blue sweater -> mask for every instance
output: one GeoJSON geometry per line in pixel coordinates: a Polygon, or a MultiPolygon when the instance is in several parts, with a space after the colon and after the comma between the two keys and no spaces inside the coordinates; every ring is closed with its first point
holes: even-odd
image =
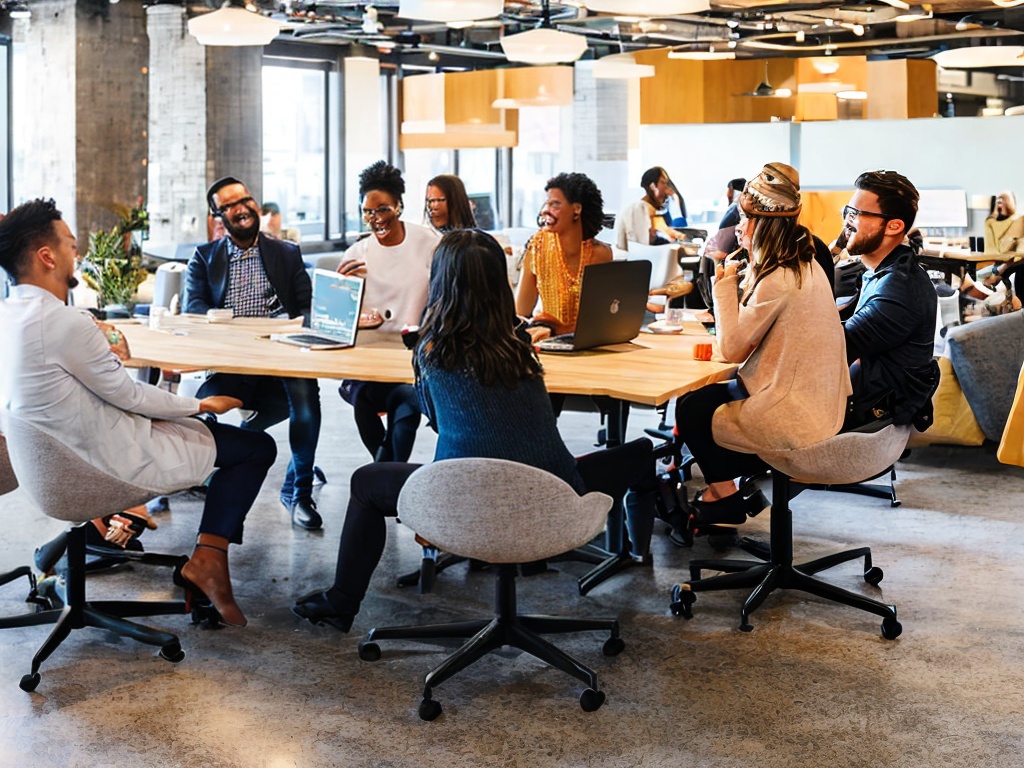
{"type": "Polygon", "coordinates": [[[439,435],[434,460],[472,457],[505,459],[541,468],[563,479],[581,493],[585,490],[576,471],[575,460],[560,437],[548,394],[540,377],[521,379],[515,388],[484,387],[469,370],[447,371],[420,356],[420,375],[417,386],[422,409],[439,435]]]}

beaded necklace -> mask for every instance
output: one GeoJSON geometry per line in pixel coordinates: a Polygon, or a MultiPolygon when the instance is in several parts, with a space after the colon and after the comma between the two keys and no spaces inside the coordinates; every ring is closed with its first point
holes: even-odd
{"type": "Polygon", "coordinates": [[[580,287],[584,268],[593,261],[593,240],[589,239],[582,242],[578,267],[574,275],[568,266],[558,235],[548,232],[541,232],[532,239],[537,241],[533,261],[543,312],[557,318],[559,325],[555,332],[562,333],[574,330],[578,314],[580,287]]]}

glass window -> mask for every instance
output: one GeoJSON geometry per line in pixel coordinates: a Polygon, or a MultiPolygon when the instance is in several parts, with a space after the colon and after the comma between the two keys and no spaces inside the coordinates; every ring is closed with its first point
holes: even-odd
{"type": "Polygon", "coordinates": [[[320,64],[312,68],[297,66],[267,66],[263,67],[263,203],[274,202],[279,206],[282,216],[282,226],[299,230],[304,241],[324,240],[327,233],[326,178],[326,72],[320,64]]]}
{"type": "Polygon", "coordinates": [[[526,107],[520,109],[519,126],[519,145],[513,151],[513,197],[512,201],[513,219],[508,225],[515,227],[537,227],[537,216],[546,198],[544,187],[548,180],[559,173],[573,168],[572,157],[562,151],[562,107],[526,107]]]}
{"type": "Polygon", "coordinates": [[[428,225],[428,221],[425,214],[425,196],[427,181],[440,174],[454,174],[455,151],[448,149],[418,149],[403,151],[404,165],[403,177],[406,183],[405,206],[404,220],[414,223],[428,225]]]}

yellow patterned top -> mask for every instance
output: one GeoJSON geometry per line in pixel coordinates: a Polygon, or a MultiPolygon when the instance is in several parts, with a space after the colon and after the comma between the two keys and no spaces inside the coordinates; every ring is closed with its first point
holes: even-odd
{"type": "Polygon", "coordinates": [[[575,330],[579,308],[580,286],[584,267],[593,262],[593,240],[583,240],[579,266],[574,275],[568,269],[558,236],[554,233],[541,230],[531,237],[527,249],[536,279],[538,293],[541,303],[541,310],[533,319],[553,324],[553,334],[571,333],[575,330]]]}

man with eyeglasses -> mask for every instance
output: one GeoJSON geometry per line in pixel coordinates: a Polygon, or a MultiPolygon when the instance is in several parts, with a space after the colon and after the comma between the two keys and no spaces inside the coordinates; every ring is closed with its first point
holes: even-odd
{"type": "Polygon", "coordinates": [[[919,194],[909,180],[894,171],[874,171],[861,174],[856,180],[854,194],[843,211],[846,248],[850,256],[859,256],[866,269],[855,313],[844,324],[853,391],[850,411],[844,428],[851,428],[882,418],[892,418],[896,425],[913,424],[923,431],[932,423],[931,395],[938,382],[938,367],[933,358],[937,295],[929,277],[904,240],[916,217],[919,194]]]}
{"type": "MultiPolygon", "coordinates": [[[[197,247],[188,265],[184,311],[201,315],[214,308],[231,308],[237,317],[303,317],[308,324],[312,292],[311,282],[297,245],[260,234],[260,207],[244,183],[233,177],[224,177],[213,183],[206,194],[211,214],[222,222],[227,236],[197,247]]],[[[231,394],[256,413],[242,424],[248,429],[263,430],[287,418],[290,422],[289,439],[292,455],[280,495],[281,501],[290,514],[293,525],[308,530],[320,529],[323,523],[312,497],[315,455],[321,422],[318,381],[310,379],[215,373],[201,386],[198,395],[231,394]]]]}

